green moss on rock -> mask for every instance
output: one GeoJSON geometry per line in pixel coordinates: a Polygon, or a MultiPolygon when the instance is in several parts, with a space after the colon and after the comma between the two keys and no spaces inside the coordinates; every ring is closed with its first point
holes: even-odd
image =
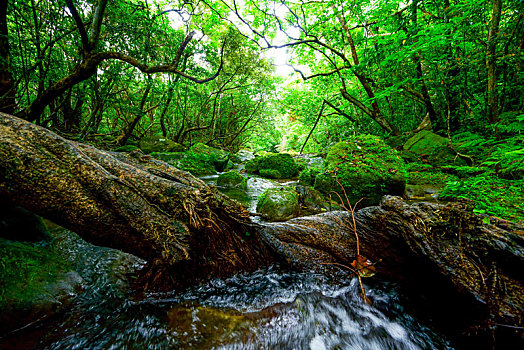
{"type": "Polygon", "coordinates": [[[273,178],[292,178],[298,174],[298,167],[294,159],[289,154],[283,153],[279,153],[277,154],[268,154],[265,156],[257,157],[247,162],[245,168],[248,173],[259,174],[262,176],[267,176],[273,178]]]}
{"type": "Polygon", "coordinates": [[[117,148],[112,151],[117,152],[131,152],[140,148],[136,146],[128,144],[117,148]]]}
{"type": "Polygon", "coordinates": [[[199,153],[204,154],[218,158],[222,158],[227,157],[228,153],[226,151],[208,146],[202,143],[198,143],[194,145],[189,149],[194,153],[199,153]]]}
{"type": "Polygon", "coordinates": [[[262,214],[270,221],[284,221],[292,218],[296,216],[300,209],[299,200],[299,196],[293,187],[282,187],[280,188],[273,188],[267,189],[259,196],[257,206],[257,212],[262,214]]]}
{"type": "Polygon", "coordinates": [[[274,169],[260,169],[259,171],[259,175],[266,178],[274,179],[278,179],[283,178],[283,177],[279,171],[274,169]]]}
{"type": "Polygon", "coordinates": [[[185,150],[184,146],[170,140],[164,139],[142,139],[139,144],[140,149],[147,154],[155,152],[181,152],[185,150]]]}
{"type": "Polygon", "coordinates": [[[370,135],[360,135],[349,141],[340,142],[330,148],[324,166],[323,172],[315,176],[314,188],[326,194],[334,191],[340,193],[344,197],[343,191],[340,185],[343,186],[350,202],[354,203],[364,197],[363,205],[377,205],[384,194],[400,195],[404,193],[406,181],[405,163],[397,152],[389,147],[378,137],[370,135]]]}
{"type": "Polygon", "coordinates": [[[456,152],[449,148],[447,139],[432,132],[427,130],[422,130],[413,136],[404,144],[403,149],[406,154],[413,156],[413,155],[422,157],[429,163],[436,166],[453,164],[460,165],[465,165],[464,161],[456,156],[456,152]]]}
{"type": "Polygon", "coordinates": [[[52,243],[29,243],[15,242],[8,240],[0,239],[0,332],[5,332],[22,326],[39,318],[53,314],[59,307],[64,306],[81,287],[82,278],[75,272],[71,271],[71,266],[61,256],[57,251],[52,243]]]}
{"type": "Polygon", "coordinates": [[[219,175],[218,179],[217,180],[217,185],[219,186],[226,187],[247,188],[247,180],[245,177],[234,171],[230,171],[219,175]]]}

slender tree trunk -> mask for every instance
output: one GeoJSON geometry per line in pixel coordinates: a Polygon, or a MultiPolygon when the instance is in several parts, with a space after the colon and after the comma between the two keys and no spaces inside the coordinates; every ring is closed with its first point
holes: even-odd
{"type": "Polygon", "coordinates": [[[486,59],[487,75],[488,79],[487,88],[487,92],[488,96],[487,100],[488,106],[487,105],[488,119],[490,123],[495,123],[498,121],[499,117],[498,94],[497,87],[496,47],[502,8],[502,0],[492,0],[492,14],[487,42],[486,59]]]}
{"type": "MultiPolygon", "coordinates": [[[[370,80],[358,71],[361,68],[355,68],[354,73],[355,76],[365,90],[367,97],[373,101],[372,104],[371,113],[367,112],[368,108],[362,110],[369,115],[386,131],[394,135],[400,135],[400,132],[384,117],[376,100],[374,92],[369,83],[370,80]]],[[[359,60],[351,33],[343,16],[338,14],[338,19],[344,31],[345,35],[350,47],[353,61],[353,65],[359,66],[359,60]]],[[[342,94],[345,99],[355,104],[362,109],[363,104],[351,97],[343,83],[342,94]],[[358,105],[354,102],[359,102],[358,105]]]]}
{"type": "Polygon", "coordinates": [[[7,14],[8,0],[0,0],[0,112],[8,113],[12,114],[15,109],[15,91],[14,80],[10,68],[10,59],[9,36],[7,24],[7,14]]]}
{"type": "Polygon", "coordinates": [[[127,141],[131,136],[134,130],[138,123],[145,114],[144,108],[153,83],[151,76],[148,76],[147,81],[147,86],[143,94],[140,104],[139,109],[131,123],[128,126],[120,139],[119,137],[118,143],[121,145],[125,145],[127,141]]]}

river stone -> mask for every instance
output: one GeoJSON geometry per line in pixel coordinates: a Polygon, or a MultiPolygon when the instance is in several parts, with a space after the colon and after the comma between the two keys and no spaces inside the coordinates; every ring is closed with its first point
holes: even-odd
{"type": "Polygon", "coordinates": [[[284,221],[297,216],[300,209],[299,200],[299,196],[293,187],[281,187],[279,188],[270,188],[265,190],[259,197],[256,209],[260,213],[269,221],[284,221]]]}
{"type": "Polygon", "coordinates": [[[235,154],[231,156],[231,160],[235,163],[244,163],[254,158],[255,158],[255,156],[252,152],[245,150],[240,150],[235,154]]]}
{"type": "Polygon", "coordinates": [[[235,171],[231,171],[224,173],[220,174],[217,180],[217,185],[219,186],[231,188],[233,187],[246,189],[247,187],[247,180],[246,178],[235,171]]]}
{"type": "Polygon", "coordinates": [[[427,130],[422,130],[413,136],[404,144],[403,149],[406,154],[414,154],[422,157],[431,164],[437,166],[442,166],[451,164],[460,165],[465,165],[465,161],[456,156],[456,152],[451,149],[448,145],[448,139],[445,138],[427,130]]]}
{"type": "Polygon", "coordinates": [[[139,145],[140,149],[147,154],[155,152],[179,152],[184,151],[184,146],[175,142],[165,139],[141,139],[139,145]]]}
{"type": "MultiPolygon", "coordinates": [[[[362,199],[359,206],[378,205],[382,196],[388,194],[402,196],[405,190],[406,180],[405,164],[398,152],[387,145],[379,137],[371,135],[359,135],[348,141],[339,142],[329,149],[322,172],[315,176],[314,188],[327,195],[331,194],[338,200],[336,193],[346,202],[346,200],[353,204],[362,199]]],[[[307,181],[307,176],[302,177],[307,181]]]]}

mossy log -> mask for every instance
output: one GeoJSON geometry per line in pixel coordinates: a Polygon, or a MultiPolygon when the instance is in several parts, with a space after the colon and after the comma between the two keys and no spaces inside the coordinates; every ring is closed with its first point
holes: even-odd
{"type": "Polygon", "coordinates": [[[248,212],[237,202],[228,198],[190,174],[136,151],[129,154],[103,151],[88,145],[68,140],[46,129],[7,114],[0,114],[0,196],[78,233],[85,239],[95,244],[117,248],[149,261],[143,277],[145,286],[159,289],[170,288],[205,276],[227,276],[239,271],[251,270],[273,261],[265,247],[253,232],[248,212]]]}
{"type": "MultiPolygon", "coordinates": [[[[375,264],[377,275],[401,283],[411,302],[464,348],[490,349],[495,348],[504,349],[513,342],[524,342],[524,226],[496,218],[481,217],[473,213],[473,202],[464,202],[441,204],[424,202],[408,204],[398,197],[384,196],[379,206],[367,207],[354,213],[361,254],[375,264]]],[[[333,267],[349,270],[356,254],[356,240],[351,213],[338,211],[293,219],[283,223],[266,224],[261,230],[262,235],[272,248],[290,264],[302,268],[315,269],[333,267]]]]}

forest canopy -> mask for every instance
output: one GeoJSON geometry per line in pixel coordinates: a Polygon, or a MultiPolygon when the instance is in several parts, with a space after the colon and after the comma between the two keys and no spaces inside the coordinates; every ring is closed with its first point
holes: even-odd
{"type": "Polygon", "coordinates": [[[1,110],[83,140],[107,134],[120,145],[146,138],[168,139],[187,146],[200,142],[233,149],[244,147],[268,150],[279,148],[299,151],[312,127],[316,126],[305,151],[318,151],[353,133],[368,133],[394,136],[428,126],[444,135],[467,127],[489,133],[499,123],[514,126],[522,123],[522,4],[518,1],[487,0],[397,1],[259,1],[215,0],[193,1],[91,0],[32,1],[2,0],[1,5],[1,110]]]}

